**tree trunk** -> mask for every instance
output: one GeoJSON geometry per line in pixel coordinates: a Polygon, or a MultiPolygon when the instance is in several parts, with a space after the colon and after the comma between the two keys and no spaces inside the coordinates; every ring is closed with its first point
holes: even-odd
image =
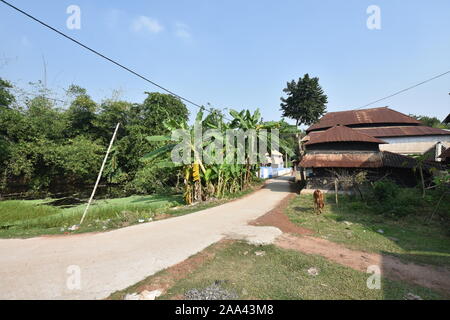
{"type": "Polygon", "coordinates": [[[425,185],[423,173],[423,169],[421,165],[419,168],[421,180],[422,190],[422,198],[426,197],[425,196],[425,185]]]}

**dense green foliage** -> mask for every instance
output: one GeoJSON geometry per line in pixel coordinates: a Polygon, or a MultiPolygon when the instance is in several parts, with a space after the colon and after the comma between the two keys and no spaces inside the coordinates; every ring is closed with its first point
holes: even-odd
{"type": "Polygon", "coordinates": [[[186,123],[189,115],[188,109],[180,100],[170,95],[158,93],[148,93],[144,103],[136,104],[115,99],[108,99],[98,103],[91,98],[85,89],[73,85],[66,92],[68,105],[50,98],[47,91],[41,89],[38,95],[17,100],[13,93],[13,86],[7,81],[0,79],[0,193],[11,192],[16,190],[41,193],[50,190],[65,190],[69,187],[81,187],[94,183],[105,152],[117,122],[121,123],[118,137],[104,173],[106,182],[124,185],[125,191],[148,193],[162,186],[175,184],[177,172],[169,171],[160,172],[156,169],[149,170],[140,160],[142,156],[160,145],[156,144],[149,144],[145,137],[152,135],[164,135],[169,133],[163,125],[164,120],[169,119],[186,123]]]}
{"type": "MultiPolygon", "coordinates": [[[[186,106],[178,99],[170,95],[159,93],[147,93],[146,99],[141,103],[133,103],[113,98],[97,102],[93,100],[86,89],[73,85],[66,90],[65,96],[58,100],[51,98],[54,94],[40,83],[31,84],[37,94],[17,94],[20,90],[7,81],[0,79],[0,195],[19,192],[31,196],[38,196],[57,193],[69,194],[74,192],[86,195],[95,181],[105,153],[117,122],[121,124],[118,134],[104,171],[102,183],[120,186],[120,192],[113,192],[113,196],[140,194],[179,192],[187,173],[186,168],[160,166],[150,159],[143,160],[144,156],[165,146],[165,139],[157,139],[149,142],[148,136],[165,137],[170,136],[172,130],[183,128],[190,129],[188,125],[189,112],[186,106]]],[[[279,122],[263,123],[259,111],[252,114],[248,111],[230,111],[234,121],[226,122],[222,110],[210,109],[204,116],[202,111],[200,120],[205,129],[257,129],[275,127],[281,131],[281,151],[285,154],[297,149],[296,128],[283,121],[279,122]]],[[[202,166],[201,178],[206,179],[203,186],[212,189],[211,182],[218,178],[222,182],[213,193],[218,196],[230,191],[237,192],[245,189],[256,175],[257,166],[222,166],[227,174],[202,166]]],[[[199,168],[190,168],[191,179],[194,173],[199,168]]],[[[109,187],[110,193],[115,190],[109,187]]]]}
{"type": "Polygon", "coordinates": [[[306,73],[303,78],[300,77],[298,81],[293,80],[287,83],[287,87],[282,91],[287,94],[287,98],[281,98],[281,108],[284,117],[287,117],[295,120],[297,126],[302,124],[306,125],[310,125],[318,121],[321,116],[326,112],[326,104],[328,103],[328,99],[323,90],[319,84],[319,78],[316,77],[312,78],[306,73]]]}
{"type": "Polygon", "coordinates": [[[445,124],[438,119],[439,118],[426,116],[420,115],[416,115],[410,114],[410,116],[422,122],[423,125],[435,128],[446,129],[450,129],[450,124],[445,124]]]}
{"type": "Polygon", "coordinates": [[[399,192],[399,186],[395,183],[389,180],[380,180],[373,183],[373,193],[377,201],[382,202],[391,201],[395,200],[399,192]]]}
{"type": "Polygon", "coordinates": [[[13,95],[11,94],[10,90],[12,87],[11,83],[7,81],[0,78],[0,108],[5,108],[10,106],[15,99],[13,95]]]}
{"type": "Polygon", "coordinates": [[[423,213],[428,212],[428,217],[424,217],[425,220],[430,219],[434,212],[437,218],[441,218],[450,222],[450,193],[448,193],[449,182],[448,178],[442,177],[436,178],[435,188],[428,191],[423,197],[419,188],[402,188],[394,182],[387,179],[381,180],[373,183],[372,187],[367,192],[362,203],[373,213],[394,217],[403,217],[407,215],[415,214],[420,207],[423,213]],[[437,181],[437,180],[447,179],[444,181],[437,181]]]}

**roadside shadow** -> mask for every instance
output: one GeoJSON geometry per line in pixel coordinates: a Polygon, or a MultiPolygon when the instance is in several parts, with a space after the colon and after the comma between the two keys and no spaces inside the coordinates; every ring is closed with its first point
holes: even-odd
{"type": "Polygon", "coordinates": [[[309,213],[313,212],[314,208],[312,206],[307,208],[304,208],[296,206],[297,207],[293,207],[293,211],[294,210],[298,212],[305,213],[309,213]]]}
{"type": "Polygon", "coordinates": [[[422,260],[426,261],[431,256],[428,254],[393,254],[389,252],[382,251],[379,265],[381,273],[384,277],[382,280],[381,290],[383,290],[383,298],[386,300],[393,300],[398,299],[399,289],[396,284],[385,280],[386,278],[393,281],[407,283],[411,285],[410,289],[402,290],[403,299],[408,300],[420,300],[424,299],[423,294],[426,294],[429,298],[440,299],[450,299],[450,271],[448,267],[422,264],[418,263],[411,263],[411,261],[422,260]],[[434,292],[426,292],[426,288],[434,292]],[[415,289],[413,286],[417,286],[415,289]]]}
{"type": "Polygon", "coordinates": [[[296,189],[294,185],[294,177],[290,176],[282,176],[275,178],[271,179],[272,181],[264,186],[263,189],[267,189],[273,192],[292,192],[296,191],[296,189]]]}

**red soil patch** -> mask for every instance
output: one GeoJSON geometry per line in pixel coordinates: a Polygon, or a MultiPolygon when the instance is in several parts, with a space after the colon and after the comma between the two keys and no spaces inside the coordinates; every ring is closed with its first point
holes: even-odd
{"type": "Polygon", "coordinates": [[[249,223],[250,225],[257,226],[273,226],[279,228],[282,232],[287,233],[292,233],[302,235],[310,235],[314,233],[312,230],[301,227],[291,222],[287,216],[284,212],[288,206],[291,200],[299,195],[296,194],[291,194],[282,200],[277,206],[277,207],[267,213],[263,216],[249,223]]]}
{"type": "Polygon", "coordinates": [[[277,239],[275,244],[279,247],[286,249],[293,249],[308,254],[313,254],[322,256],[339,264],[344,265],[359,271],[366,272],[368,267],[374,265],[379,266],[382,275],[393,280],[404,281],[439,291],[443,293],[447,296],[450,296],[450,273],[446,268],[427,265],[419,265],[411,263],[405,263],[392,256],[349,249],[339,244],[322,239],[308,236],[298,237],[288,234],[284,234],[277,239]]]}

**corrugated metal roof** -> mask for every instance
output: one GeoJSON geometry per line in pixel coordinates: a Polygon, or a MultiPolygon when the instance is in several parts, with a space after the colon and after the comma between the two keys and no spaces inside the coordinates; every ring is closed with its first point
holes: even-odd
{"type": "Polygon", "coordinates": [[[387,143],[383,141],[374,137],[358,131],[344,126],[335,126],[327,130],[315,133],[315,132],[311,133],[309,141],[304,145],[310,145],[323,143],[336,142],[364,142],[380,144],[384,144],[387,143]]]}
{"type": "Polygon", "coordinates": [[[421,124],[421,122],[411,117],[386,107],[382,108],[378,108],[359,110],[354,110],[338,112],[329,112],[322,117],[319,122],[307,129],[308,133],[313,130],[324,129],[332,127],[339,124],[342,125],[374,124],[391,123],[399,123],[412,124],[416,125],[421,124]]]}
{"type": "Polygon", "coordinates": [[[330,154],[322,153],[313,153],[305,155],[299,165],[306,168],[336,167],[353,168],[378,168],[383,166],[381,156],[381,152],[374,152],[372,153],[334,153],[330,154]]]}
{"type": "MultiPolygon", "coordinates": [[[[450,131],[445,130],[443,129],[427,127],[428,126],[386,126],[388,127],[366,128],[352,128],[357,131],[374,137],[381,138],[388,137],[411,136],[419,136],[442,135],[450,135],[450,131]]],[[[319,135],[325,131],[313,131],[308,134],[311,140],[312,140],[319,135]]]]}
{"type": "Polygon", "coordinates": [[[365,128],[354,128],[359,132],[367,134],[374,137],[385,137],[408,136],[416,136],[439,135],[450,135],[450,131],[445,130],[441,129],[424,126],[394,126],[392,127],[365,128]]]}
{"type": "MultiPolygon", "coordinates": [[[[407,168],[411,169],[417,167],[417,160],[411,157],[385,151],[381,152],[363,153],[310,153],[305,155],[300,163],[300,166],[306,168],[334,168],[378,168],[382,167],[401,168],[407,168]]],[[[423,166],[426,169],[436,168],[437,169],[443,170],[445,167],[437,163],[425,162],[423,166]]]]}

